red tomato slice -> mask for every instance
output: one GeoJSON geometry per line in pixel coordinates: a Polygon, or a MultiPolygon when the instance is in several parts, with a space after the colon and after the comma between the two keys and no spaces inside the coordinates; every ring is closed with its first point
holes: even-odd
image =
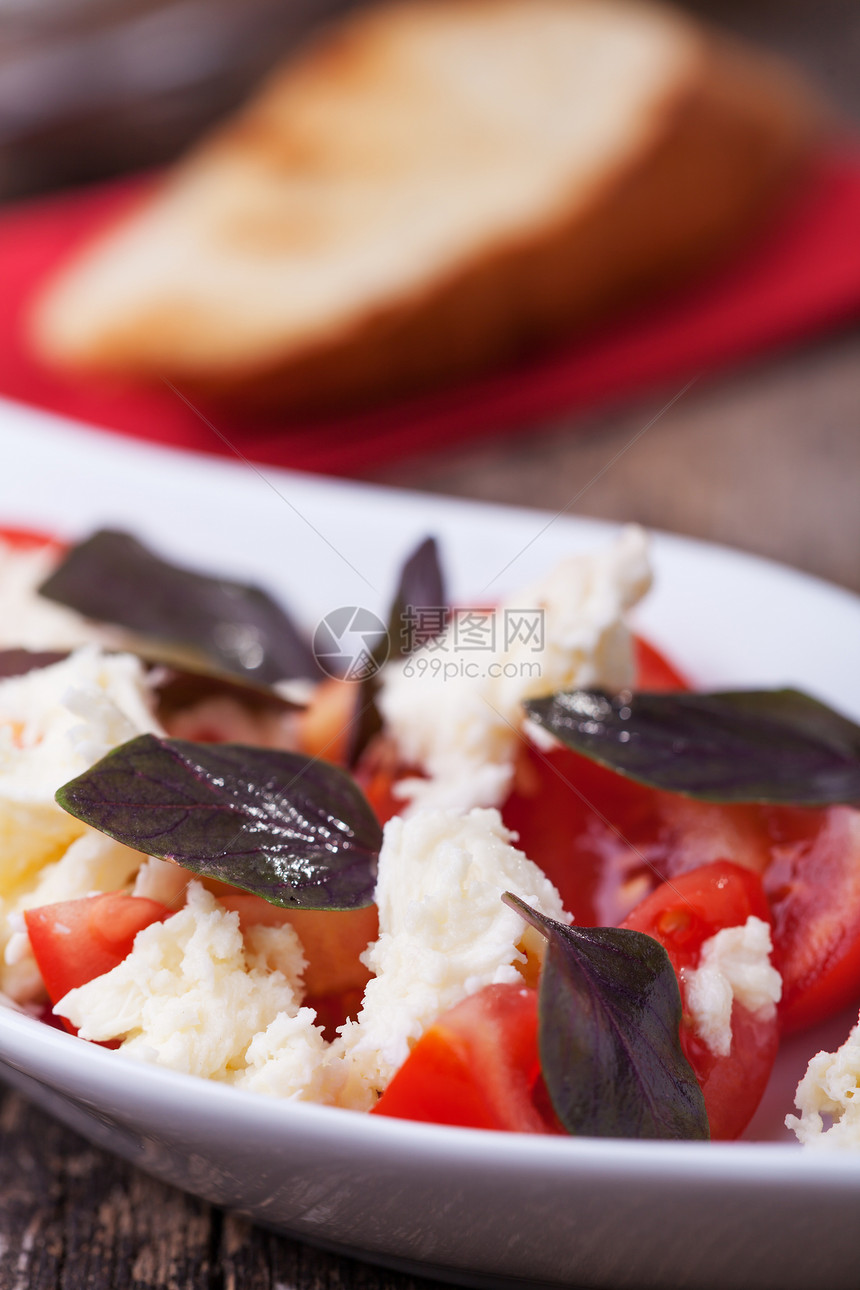
{"type": "Polygon", "coordinates": [[[520,838],[519,845],[548,875],[560,891],[565,905],[580,925],[617,925],[650,890],[675,875],[724,858],[761,873],[771,861],[772,845],[762,807],[752,804],[717,805],[658,791],[631,781],[561,746],[547,753],[523,746],[513,790],[503,808],[504,821],[520,838]]]}
{"type": "Polygon", "coordinates": [[[742,924],[752,915],[770,923],[771,915],[760,877],[747,869],[723,860],[680,875],[663,884],[638,904],[621,925],[651,935],[665,947],[676,971],[697,965],[703,943],[721,929],[742,924]]]}
{"type": "Polygon", "coordinates": [[[546,1133],[560,1132],[547,1113],[539,1109],[542,1089],[537,1034],[537,992],[517,985],[497,985],[484,988],[443,1014],[418,1041],[373,1110],[375,1114],[443,1124],[510,1131],[546,1133]]]}
{"type": "MultiPolygon", "coordinates": [[[[678,975],[683,1005],[686,996],[682,969],[697,967],[703,943],[723,928],[743,924],[751,914],[770,923],[770,910],[759,875],[730,862],[718,862],[680,875],[658,888],[635,908],[621,926],[649,934],[664,946],[678,975]]],[[[779,1022],[776,1014],[769,1020],[758,1018],[736,1003],[732,1012],[732,1046],[727,1056],[715,1055],[695,1033],[685,1008],[680,1034],[682,1046],[702,1088],[713,1139],[732,1139],[742,1132],[759,1103],[775,1060],[779,1039],[779,1022]]]]}
{"type": "MultiPolygon", "coordinates": [[[[155,922],[164,920],[174,912],[158,902],[120,892],[112,892],[39,907],[26,911],[24,916],[32,949],[51,1002],[55,1004],[71,990],[114,968],[130,953],[137,932],[155,922]]],[[[75,1033],[70,1023],[65,1023],[68,1029],[75,1033]]]]}
{"type": "Polygon", "coordinates": [[[341,765],[345,764],[356,711],[357,687],[352,682],[326,678],[315,688],[309,704],[299,716],[299,738],[301,750],[308,755],[341,765]]]}
{"type": "MultiPolygon", "coordinates": [[[[521,751],[513,790],[503,808],[504,822],[519,835],[519,847],[549,875],[579,925],[615,925],[665,873],[658,794],[560,746],[545,754],[528,744],[521,751]]],[[[634,637],[637,690],[688,690],[688,682],[660,652],[641,637],[634,637]]]]}
{"type": "Polygon", "coordinates": [[[784,979],[784,993],[779,1008],[783,1029],[790,1033],[823,1020],[860,999],[860,812],[844,806],[822,810],[742,804],[712,804],[656,791],[633,783],[561,747],[547,754],[530,747],[521,753],[515,787],[502,811],[506,825],[519,834],[519,846],[546,872],[580,925],[613,925],[625,918],[638,899],[665,879],[677,883],[680,876],[724,859],[762,876],[773,915],[775,962],[784,979]]]}
{"type": "Polygon", "coordinates": [[[662,793],[655,798],[663,853],[656,856],[658,865],[671,879],[718,854],[760,872],[773,914],[775,962],[783,977],[783,995],[779,1008],[783,1032],[792,1033],[823,1020],[860,999],[860,812],[845,806],[820,809],[750,805],[712,805],[662,793]]]}
{"type": "MultiPolygon", "coordinates": [[[[343,994],[358,991],[359,1002],[371,973],[358,958],[379,934],[377,908],[372,905],[353,910],[291,910],[276,906],[253,894],[223,885],[211,884],[221,906],[238,913],[242,930],[261,924],[275,928],[289,922],[298,934],[307,960],[304,982],[308,995],[338,998],[343,994]]],[[[334,1008],[338,1004],[330,1003],[328,1007],[334,1008]]]]}
{"type": "Polygon", "coordinates": [[[404,807],[403,799],[396,797],[393,790],[398,777],[390,768],[382,768],[368,772],[359,768],[356,777],[380,824],[384,824],[395,815],[401,812],[404,807]]]}
{"type": "Polygon", "coordinates": [[[316,1024],[322,1027],[324,1038],[330,1042],[335,1041],[339,1029],[349,1020],[355,1020],[361,1009],[364,996],[364,988],[356,988],[327,994],[307,994],[304,1000],[304,1005],[313,1009],[317,1013],[316,1024]]]}
{"type": "Polygon", "coordinates": [[[709,1121],[712,1140],[734,1140],[743,1132],[757,1108],[768,1082],[779,1047],[779,1027],[778,1016],[771,1021],[761,1021],[735,1001],[731,1015],[732,1043],[729,1055],[717,1056],[686,1026],[682,1025],[681,1034],[682,1047],[702,1088],[709,1121]]]}
{"type": "Polygon", "coordinates": [[[0,538],[12,546],[22,550],[30,550],[46,546],[55,548],[58,553],[64,549],[64,545],[54,538],[46,534],[33,530],[14,527],[0,526],[0,538]]]}
{"type": "Polygon", "coordinates": [[[635,690],[649,692],[688,690],[692,688],[687,680],[661,652],[642,637],[634,636],[634,652],[636,671],[635,690]]]}
{"type": "Polygon", "coordinates": [[[778,966],[783,976],[784,994],[779,1008],[784,1032],[791,1033],[826,1018],[860,999],[860,811],[839,805],[823,811],[781,808],[769,811],[774,858],[763,879],[773,910],[778,966]]]}
{"type": "Polygon", "coordinates": [[[662,877],[659,854],[654,854],[659,832],[655,793],[561,746],[545,753],[529,745],[521,746],[514,787],[502,809],[504,824],[519,835],[518,845],[547,875],[559,890],[564,905],[579,925],[615,925],[656,882],[649,864],[654,864],[662,877]]]}

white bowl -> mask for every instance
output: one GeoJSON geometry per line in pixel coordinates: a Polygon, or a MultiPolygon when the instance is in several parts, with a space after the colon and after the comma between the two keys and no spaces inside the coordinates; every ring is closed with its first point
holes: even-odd
{"type": "MultiPolygon", "coordinates": [[[[0,1072],[28,1096],[87,1137],[161,1178],[293,1236],[380,1262],[468,1284],[701,1287],[855,1290],[860,1266],[860,1155],[801,1151],[780,1126],[808,1057],[819,1047],[841,1043],[852,1019],[846,1016],[784,1045],[763,1106],[743,1143],[703,1144],[544,1138],[437,1127],[264,1098],[137,1063],[7,1011],[0,1018],[0,1072]]],[[[77,537],[98,523],[128,527],[178,560],[266,582],[312,628],[326,611],[348,603],[383,609],[401,556],[429,531],[440,537],[455,600],[480,604],[542,571],[563,553],[605,540],[612,526],[531,512],[391,492],[125,443],[9,404],[0,405],[0,520],[77,537]]],[[[764,560],[685,539],[658,535],[653,546],[658,585],[638,619],[644,631],[703,683],[718,685],[798,685],[860,718],[860,601],[843,591],[764,560]]]]}

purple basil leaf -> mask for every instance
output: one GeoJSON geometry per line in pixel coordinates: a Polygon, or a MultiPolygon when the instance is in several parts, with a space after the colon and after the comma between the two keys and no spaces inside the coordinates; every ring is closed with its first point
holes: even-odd
{"type": "Polygon", "coordinates": [[[157,679],[152,683],[158,702],[158,715],[163,720],[182,710],[211,698],[228,698],[253,713],[268,711],[284,713],[299,710],[301,706],[283,697],[272,687],[259,685],[228,674],[155,664],[157,679]]]}
{"type": "Polygon", "coordinates": [[[548,939],[548,946],[539,984],[539,1046],[542,1074],[556,1114],[568,1133],[587,1136],[674,1139],[708,1139],[709,1129],[702,1091],[681,1048],[679,1036],[682,1008],[677,978],[664,948],[650,936],[629,929],[568,927],[536,912],[509,892],[503,899],[548,939]]]}
{"type": "Polygon", "coordinates": [[[89,618],[118,625],[149,638],[198,649],[224,670],[263,683],[295,678],[319,679],[319,671],[310,649],[285,611],[261,588],[186,570],[163,560],[127,533],[104,529],[72,549],[40,589],[41,595],[70,607],[89,618]]]}
{"type": "Polygon", "coordinates": [[[355,708],[346,749],[346,765],[353,769],[370,743],[382,729],[383,723],[376,701],[378,690],[378,683],[375,675],[364,678],[356,687],[355,708]]]}
{"type": "MultiPolygon", "coordinates": [[[[415,612],[437,608],[443,618],[447,611],[446,595],[436,539],[428,536],[404,562],[388,618],[388,633],[377,646],[373,656],[379,670],[389,658],[396,659],[404,657],[426,642],[427,636],[422,634],[415,612]]],[[[377,671],[362,680],[357,689],[356,704],[356,718],[351,731],[347,754],[347,764],[354,767],[369,743],[382,728],[383,723],[376,702],[379,683],[377,671]]]]}
{"type": "Polygon", "coordinates": [[[69,655],[69,651],[32,651],[22,648],[0,649],[0,680],[24,675],[32,671],[44,668],[65,660],[69,655]]]}
{"type": "Polygon", "coordinates": [[[822,703],[795,689],[706,693],[646,693],[611,697],[601,692],[578,690],[525,702],[530,717],[572,749],[628,777],[655,788],[709,801],[779,803],[812,806],[860,803],[860,727],[822,703]]]}
{"type": "Polygon", "coordinates": [[[441,622],[448,608],[444,582],[435,538],[427,537],[404,563],[389,615],[390,657],[394,659],[406,656],[425,643],[430,636],[438,634],[435,627],[422,627],[420,611],[439,609],[441,622]]]}
{"type": "MultiPolygon", "coordinates": [[[[159,663],[157,657],[143,659],[148,667],[155,669],[158,679],[152,683],[158,702],[158,714],[163,719],[204,700],[216,697],[226,697],[255,713],[263,711],[287,712],[297,710],[302,706],[284,698],[274,688],[245,681],[235,675],[176,667],[168,663],[159,663]]],[[[54,665],[68,658],[70,651],[31,651],[19,648],[0,650],[0,680],[24,675],[30,672],[54,665]]]]}
{"type": "Polygon", "coordinates": [[[172,860],[193,871],[252,892],[279,906],[307,909],[351,909],[372,903],[382,830],[360,789],[346,773],[330,764],[295,753],[237,745],[209,745],[142,735],[119,747],[56,793],[56,800],[68,813],[138,851],[172,860]]]}

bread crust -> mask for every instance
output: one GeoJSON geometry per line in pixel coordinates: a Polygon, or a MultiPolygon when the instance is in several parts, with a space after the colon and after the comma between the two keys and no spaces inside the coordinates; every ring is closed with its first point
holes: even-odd
{"type": "Polygon", "coordinates": [[[817,131],[816,117],[790,80],[773,69],[763,81],[760,62],[722,43],[706,52],[706,74],[664,102],[665,127],[655,118],[652,143],[626,170],[606,175],[599,197],[584,215],[578,204],[572,217],[561,212],[526,238],[495,248],[420,294],[393,301],[275,365],[239,372],[185,375],[199,391],[295,412],[324,412],[404,396],[529,356],[550,341],[583,329],[619,308],[682,282],[727,255],[760,225],[800,172],[817,131]]]}
{"type": "MultiPolygon", "coordinates": [[[[293,413],[324,413],[402,397],[522,359],[553,340],[585,328],[620,307],[679,282],[719,259],[756,228],[797,176],[819,130],[820,113],[806,91],[781,66],[724,40],[701,39],[685,80],[671,86],[641,128],[637,147],[607,171],[584,207],[580,192],[572,192],[527,231],[488,242],[481,252],[414,290],[404,291],[345,320],[341,326],[251,364],[169,362],[158,370],[186,390],[293,413]]],[[[151,307],[139,324],[139,338],[128,324],[91,359],[93,366],[132,376],[145,371],[145,342],[160,323],[151,307]]],[[[234,149],[254,126],[254,113],[240,117],[201,151],[199,161],[211,163],[220,148],[234,149]]],[[[302,75],[319,75],[318,57],[330,62],[350,56],[349,45],[334,41],[304,62],[302,75]]],[[[490,6],[494,0],[468,0],[490,6]]]]}

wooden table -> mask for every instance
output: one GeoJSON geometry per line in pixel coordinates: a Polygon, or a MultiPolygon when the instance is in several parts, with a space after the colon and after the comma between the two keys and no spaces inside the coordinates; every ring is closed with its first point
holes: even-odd
{"type": "MultiPolygon", "coordinates": [[[[540,428],[531,434],[427,461],[400,464],[375,475],[381,483],[642,523],[724,542],[789,562],[860,591],[860,332],[852,330],[716,380],[701,380],[663,412],[678,390],[669,389],[631,405],[540,428]]],[[[265,1232],[149,1179],[135,1169],[91,1147],[10,1093],[0,1101],[0,1287],[10,1290],[114,1290],[331,1290],[345,1286],[367,1290],[431,1290],[441,1283],[411,1278],[329,1256],[265,1232]]],[[[860,10],[852,0],[699,1],[696,7],[787,49],[819,73],[846,108],[860,117],[860,85],[856,79],[860,10]]],[[[845,643],[860,653],[860,642],[845,643]]]]}

